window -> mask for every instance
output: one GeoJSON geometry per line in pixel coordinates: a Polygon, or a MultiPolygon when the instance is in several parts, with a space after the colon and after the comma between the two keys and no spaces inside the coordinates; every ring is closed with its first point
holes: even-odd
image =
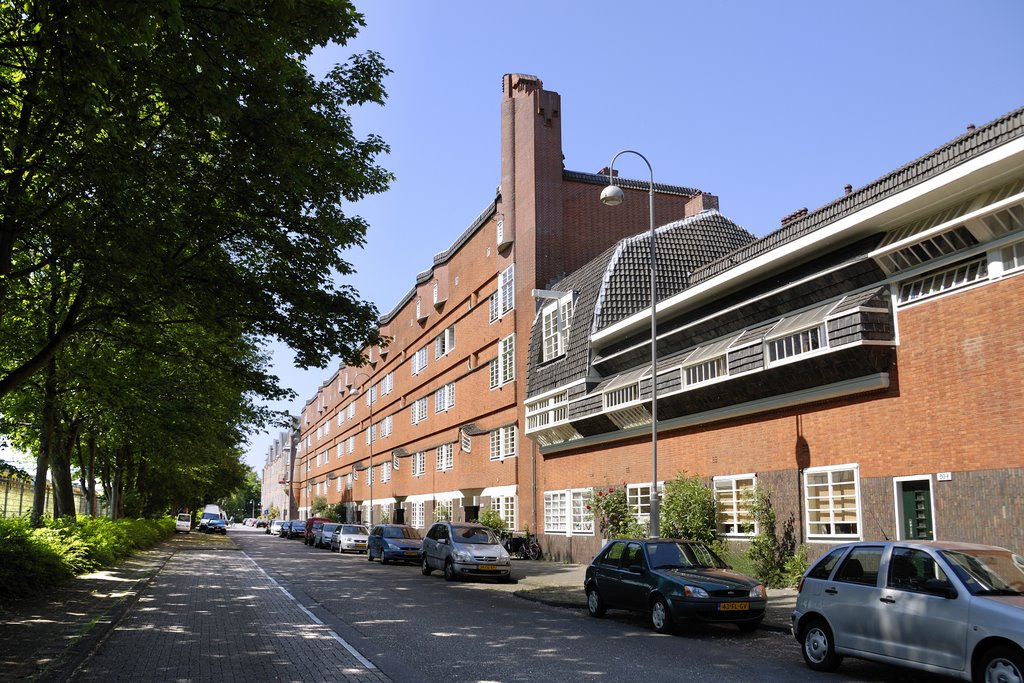
{"type": "Polygon", "coordinates": [[[455,331],[454,326],[450,326],[435,338],[435,358],[439,358],[449,353],[453,350],[455,342],[455,331]]]}
{"type": "Polygon", "coordinates": [[[593,522],[591,513],[586,507],[586,500],[591,489],[578,489],[576,490],[554,491],[545,492],[544,503],[544,533],[575,535],[593,535],[593,522]]]}
{"type": "Polygon", "coordinates": [[[322,439],[323,435],[323,427],[322,425],[318,425],[316,435],[316,437],[318,441],[322,439]]]}
{"type": "Polygon", "coordinates": [[[650,512],[651,488],[650,484],[635,484],[627,486],[627,503],[635,516],[638,522],[645,522],[649,520],[650,512]]]}
{"type": "Polygon", "coordinates": [[[514,308],[514,264],[503,270],[499,275],[497,289],[490,302],[490,312],[489,319],[492,323],[514,308]]]}
{"type": "Polygon", "coordinates": [[[424,521],[424,502],[412,502],[410,505],[410,523],[413,528],[422,528],[425,526],[424,521]]]}
{"type": "Polygon", "coordinates": [[[491,508],[498,513],[508,529],[516,529],[516,514],[517,500],[516,496],[494,496],[491,500],[491,508]]]}
{"type": "Polygon", "coordinates": [[[355,403],[353,402],[348,405],[347,412],[347,414],[349,419],[354,418],[355,412],[355,403]]]}
{"type": "Polygon", "coordinates": [[[504,241],[504,224],[503,220],[498,220],[496,224],[496,244],[501,245],[504,241]]]}
{"type": "Polygon", "coordinates": [[[593,534],[594,525],[593,522],[593,516],[587,508],[586,500],[591,492],[591,489],[572,490],[571,495],[572,534],[593,534]]]}
{"type": "Polygon", "coordinates": [[[878,577],[883,547],[879,546],[855,546],[841,563],[835,575],[835,581],[872,586],[876,586],[878,577]]]}
{"type": "Polygon", "coordinates": [[[427,398],[425,397],[413,402],[411,408],[411,420],[412,424],[417,424],[427,418],[427,398]]]}
{"type": "Polygon", "coordinates": [[[1017,243],[1004,247],[1001,252],[1001,259],[1003,263],[1003,271],[1007,272],[1024,267],[1024,242],[1017,242],[1017,243]]]}
{"type": "Polygon", "coordinates": [[[339,475],[336,479],[337,484],[336,485],[336,490],[340,492],[341,491],[343,490],[343,482],[344,478],[340,476],[339,475]]]}
{"type": "Polygon", "coordinates": [[[371,467],[367,469],[367,476],[366,480],[368,484],[374,483],[375,479],[375,473],[374,468],[371,467]]]}
{"type": "Polygon", "coordinates": [[[913,591],[924,591],[926,582],[934,579],[947,583],[948,578],[943,570],[926,551],[897,546],[893,548],[890,559],[887,586],[894,589],[913,591]]]}
{"type": "Polygon", "coordinates": [[[437,389],[434,394],[435,408],[435,413],[445,412],[455,406],[455,383],[449,383],[437,389]]]}
{"type": "Polygon", "coordinates": [[[369,387],[369,390],[366,394],[366,402],[367,406],[371,406],[375,402],[377,401],[377,385],[374,384],[369,387]]]}
{"type": "Polygon", "coordinates": [[[344,443],[342,442],[337,445],[337,451],[336,455],[340,460],[344,454],[344,443]]]}
{"type": "Polygon", "coordinates": [[[346,477],[346,481],[345,488],[348,490],[352,490],[354,477],[353,473],[348,473],[346,477]]]}
{"type": "Polygon", "coordinates": [[[414,353],[412,360],[412,374],[416,375],[423,371],[427,366],[428,359],[427,354],[427,346],[425,346],[414,353]]]}
{"type": "Polygon", "coordinates": [[[436,471],[445,471],[453,469],[454,461],[454,448],[452,443],[444,444],[436,448],[436,471]]]}
{"type": "Polygon", "coordinates": [[[323,459],[322,464],[325,464],[329,462],[329,450],[325,450],[322,455],[323,459]]]}
{"type": "Polygon", "coordinates": [[[422,476],[425,472],[425,452],[420,451],[413,454],[412,459],[412,476],[422,476]]]}
{"type": "Polygon", "coordinates": [[[544,307],[542,314],[542,361],[548,361],[566,353],[568,338],[572,320],[573,310],[572,293],[544,307]]]}
{"type": "Polygon", "coordinates": [[[343,425],[345,417],[345,414],[343,410],[340,410],[337,417],[337,423],[339,427],[343,425]]]}
{"type": "Polygon", "coordinates": [[[965,286],[983,280],[987,279],[987,260],[983,257],[954,267],[930,273],[926,276],[907,281],[900,285],[898,302],[902,304],[933,296],[965,286]]]}
{"type": "Polygon", "coordinates": [[[370,446],[374,440],[374,435],[375,425],[371,423],[367,428],[365,434],[365,443],[370,446]]]}
{"type": "Polygon", "coordinates": [[[500,340],[499,344],[498,355],[490,364],[490,388],[496,388],[515,379],[515,340],[514,335],[510,335],[500,340]]]}
{"type": "Polygon", "coordinates": [[[393,390],[394,386],[394,372],[388,372],[383,378],[380,383],[381,389],[381,394],[384,395],[390,394],[393,390]]]}
{"type": "Polygon", "coordinates": [[[534,402],[527,404],[527,431],[544,428],[568,420],[568,390],[534,402]]]}
{"type": "Polygon", "coordinates": [[[684,368],[685,376],[685,385],[691,386],[711,381],[725,374],[725,357],[722,356],[694,365],[684,368]]]}
{"type": "Polygon", "coordinates": [[[516,456],[516,429],[515,425],[509,425],[490,432],[490,461],[502,460],[516,456]]]}
{"type": "Polygon", "coordinates": [[[380,466],[381,474],[381,482],[386,483],[390,481],[391,477],[391,462],[385,462],[380,466]]]}
{"type": "Polygon", "coordinates": [[[379,427],[379,433],[381,438],[389,436],[392,432],[392,416],[387,416],[380,422],[379,427]]]}
{"type": "Polygon", "coordinates": [[[422,320],[424,316],[422,314],[421,299],[417,297],[415,304],[415,315],[417,320],[422,320]]]}
{"type": "Polygon", "coordinates": [[[438,304],[439,298],[439,286],[437,282],[432,283],[432,300],[434,305],[438,304]]]}
{"type": "Polygon", "coordinates": [[[860,534],[859,483],[859,468],[855,464],[835,467],[809,468],[804,472],[804,489],[805,507],[807,511],[807,540],[832,541],[839,539],[857,539],[860,534]]]}
{"type": "Polygon", "coordinates": [[[328,435],[330,432],[330,421],[329,419],[324,423],[323,427],[324,431],[324,435],[328,435]]]}
{"type": "Polygon", "coordinates": [[[567,533],[567,520],[568,492],[564,491],[553,491],[544,493],[544,529],[545,533],[567,533]]]}
{"type": "Polygon", "coordinates": [[[806,354],[826,346],[824,324],[784,337],[768,341],[769,361],[773,363],[789,358],[806,354]]]}
{"type": "Polygon", "coordinates": [[[755,474],[715,477],[713,481],[714,493],[717,509],[717,525],[719,534],[731,536],[741,535],[746,536],[757,534],[757,527],[751,513],[756,483],[755,474]]]}
{"type": "Polygon", "coordinates": [[[347,441],[347,445],[346,449],[349,454],[354,453],[355,440],[355,436],[350,436],[347,441]]]}

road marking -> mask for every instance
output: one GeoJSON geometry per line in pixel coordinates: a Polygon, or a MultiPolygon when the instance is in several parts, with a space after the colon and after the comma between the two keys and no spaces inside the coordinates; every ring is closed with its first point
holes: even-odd
{"type": "Polygon", "coordinates": [[[302,604],[259,565],[243,550],[241,554],[252,563],[256,568],[262,574],[285,595],[297,605],[300,610],[304,613],[315,623],[327,629],[328,635],[341,645],[355,658],[365,667],[370,670],[375,670],[378,668],[360,653],[351,645],[302,604]]]}

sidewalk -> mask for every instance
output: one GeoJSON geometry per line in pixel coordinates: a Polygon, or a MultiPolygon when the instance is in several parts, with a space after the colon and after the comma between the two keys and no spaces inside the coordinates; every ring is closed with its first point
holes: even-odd
{"type": "MultiPolygon", "coordinates": [[[[560,607],[586,609],[586,604],[583,588],[586,565],[565,564],[556,562],[523,560],[513,560],[513,578],[519,581],[511,587],[511,591],[517,597],[560,607]]],[[[795,589],[769,589],[766,616],[760,628],[790,634],[791,615],[796,603],[797,593],[795,589]]]]}

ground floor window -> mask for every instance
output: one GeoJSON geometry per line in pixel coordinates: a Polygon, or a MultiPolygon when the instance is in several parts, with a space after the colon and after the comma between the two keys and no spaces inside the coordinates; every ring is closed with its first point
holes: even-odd
{"type": "Polygon", "coordinates": [[[753,518],[751,512],[754,501],[756,478],[753,474],[715,477],[713,482],[717,513],[717,521],[718,533],[727,536],[751,536],[758,532],[756,523],[753,518]]]}
{"type": "Polygon", "coordinates": [[[833,541],[837,539],[859,539],[861,530],[859,490],[859,467],[855,465],[808,468],[804,472],[804,497],[806,513],[806,529],[808,541],[833,541]]]}
{"type": "Polygon", "coordinates": [[[567,529],[568,492],[564,491],[553,491],[544,493],[544,529],[545,533],[565,533],[567,529]]]}
{"type": "Polygon", "coordinates": [[[587,509],[586,500],[592,489],[574,489],[569,490],[545,492],[544,505],[544,532],[550,534],[583,535],[593,535],[593,521],[591,512],[587,509]]]}
{"type": "Polygon", "coordinates": [[[415,528],[424,528],[424,502],[412,502],[410,509],[411,525],[415,528]]]}
{"type": "Polygon", "coordinates": [[[491,500],[491,508],[497,512],[505,523],[508,529],[515,529],[517,521],[517,496],[494,496],[491,500]]]}
{"type": "Polygon", "coordinates": [[[627,496],[627,503],[635,516],[638,522],[643,523],[648,523],[650,515],[651,487],[649,483],[647,484],[636,484],[628,485],[626,490],[627,496]]]}

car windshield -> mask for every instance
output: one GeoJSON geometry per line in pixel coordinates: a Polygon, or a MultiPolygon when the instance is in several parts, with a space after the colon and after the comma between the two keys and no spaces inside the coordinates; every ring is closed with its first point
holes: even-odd
{"type": "Polygon", "coordinates": [[[191,521],[191,516],[188,514],[179,514],[177,519],[179,520],[177,521],[191,521]]]}
{"type": "Polygon", "coordinates": [[[345,525],[342,529],[341,533],[343,534],[362,535],[367,535],[367,530],[365,527],[353,525],[345,525]]]}
{"type": "Polygon", "coordinates": [[[651,562],[651,566],[655,568],[704,568],[708,567],[727,568],[726,564],[706,546],[700,543],[658,542],[647,544],[647,552],[651,562]]]}
{"type": "Polygon", "coordinates": [[[495,544],[498,542],[496,537],[490,529],[485,527],[453,527],[453,534],[455,542],[473,544],[495,544]]]}
{"type": "Polygon", "coordinates": [[[328,524],[330,523],[322,525],[322,533],[326,534],[331,533],[337,528],[338,524],[328,524]]]}
{"type": "Polygon", "coordinates": [[[963,550],[944,550],[940,553],[950,564],[957,575],[972,594],[1005,595],[1024,595],[1024,558],[1007,550],[994,548],[963,550]]]}
{"type": "Polygon", "coordinates": [[[405,527],[389,527],[384,529],[383,537],[394,538],[421,539],[419,535],[413,528],[405,527]]]}

